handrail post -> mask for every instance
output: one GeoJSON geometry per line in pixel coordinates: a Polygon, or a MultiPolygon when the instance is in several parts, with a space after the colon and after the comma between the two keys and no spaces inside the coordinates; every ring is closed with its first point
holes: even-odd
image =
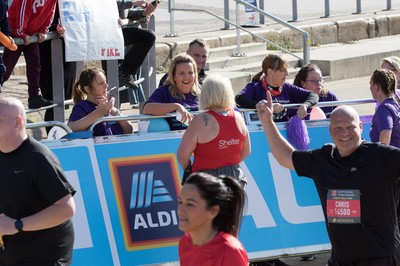
{"type": "Polygon", "coordinates": [[[236,43],[237,45],[236,52],[235,52],[231,55],[234,56],[239,57],[245,55],[240,52],[240,41],[241,43],[240,34],[240,27],[239,29],[240,21],[239,4],[240,3],[236,2],[236,43]]]}
{"type": "Polygon", "coordinates": [[[303,65],[309,64],[310,62],[310,45],[309,34],[306,32],[303,36],[303,65]]]}
{"type": "MultiPolygon", "coordinates": [[[[106,61],[107,69],[107,79],[109,86],[109,88],[118,87],[119,87],[118,59],[114,59],[112,60],[108,60],[106,61]]],[[[119,94],[117,94],[116,97],[114,104],[115,108],[119,108],[120,101],[119,100],[119,94]]]]}
{"type": "MultiPolygon", "coordinates": [[[[145,78],[145,81],[143,83],[143,87],[145,98],[146,99],[150,98],[149,97],[157,87],[156,80],[156,69],[153,68],[156,66],[156,54],[155,43],[149,51],[142,65],[142,70],[143,68],[142,74],[145,78]]],[[[153,14],[151,17],[150,15],[150,20],[148,26],[148,28],[154,31],[155,31],[155,18],[153,14]]],[[[141,102],[139,106],[140,106],[140,110],[141,114],[143,112],[144,102],[141,102]]]]}
{"type": "Polygon", "coordinates": [[[225,30],[230,29],[230,24],[228,23],[229,19],[229,0],[224,0],[224,19],[227,21],[224,21],[224,27],[223,29],[225,30]]]}
{"type": "MultiPolygon", "coordinates": [[[[262,25],[266,24],[265,23],[265,19],[264,15],[260,13],[259,16],[259,23],[262,25]]],[[[259,8],[264,11],[264,0],[259,0],[259,8]]]]}
{"type": "Polygon", "coordinates": [[[297,0],[292,0],[292,22],[297,21],[298,19],[297,4],[297,0]]]}
{"type": "Polygon", "coordinates": [[[330,16],[330,4],[329,0],[326,0],[324,1],[325,5],[325,14],[323,18],[326,18],[330,16]]]}
{"type": "Polygon", "coordinates": [[[382,11],[386,11],[391,10],[392,6],[391,4],[391,0],[387,0],[387,8],[382,11]]]}
{"type": "Polygon", "coordinates": [[[175,0],[168,0],[168,11],[170,14],[170,33],[166,34],[166,37],[176,37],[177,35],[174,30],[174,22],[175,4],[175,0]]]}
{"type": "Polygon", "coordinates": [[[361,0],[356,0],[356,13],[353,14],[359,14],[363,11],[360,10],[362,9],[361,6],[361,0]]]}
{"type": "Polygon", "coordinates": [[[63,60],[63,56],[62,41],[59,39],[51,39],[51,50],[52,76],[53,74],[52,82],[53,98],[53,102],[58,104],[54,109],[54,120],[64,122],[65,120],[65,113],[64,102],[65,98],[64,87],[64,81],[63,60]]]}

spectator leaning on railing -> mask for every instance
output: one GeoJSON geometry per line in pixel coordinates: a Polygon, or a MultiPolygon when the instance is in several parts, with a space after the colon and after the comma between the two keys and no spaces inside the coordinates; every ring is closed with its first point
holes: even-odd
{"type": "Polygon", "coordinates": [[[6,71],[4,75],[4,82],[8,80],[21,54],[23,52],[27,67],[28,93],[28,108],[38,108],[51,105],[53,102],[46,99],[40,95],[40,87],[39,83],[40,79],[40,60],[38,43],[31,43],[31,35],[38,35],[38,41],[39,43],[43,41],[50,25],[55,11],[56,0],[43,1],[43,4],[38,5],[33,1],[28,2],[21,0],[13,0],[8,11],[11,36],[15,38],[22,38],[25,40],[25,44],[19,45],[17,51],[12,51],[6,48],[4,50],[3,59],[6,66],[6,71]]]}

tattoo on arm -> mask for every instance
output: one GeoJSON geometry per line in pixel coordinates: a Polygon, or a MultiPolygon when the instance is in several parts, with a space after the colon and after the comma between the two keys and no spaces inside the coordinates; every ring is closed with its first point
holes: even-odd
{"type": "Polygon", "coordinates": [[[203,120],[205,124],[206,127],[208,124],[209,119],[208,116],[203,114],[202,117],[203,120]]]}

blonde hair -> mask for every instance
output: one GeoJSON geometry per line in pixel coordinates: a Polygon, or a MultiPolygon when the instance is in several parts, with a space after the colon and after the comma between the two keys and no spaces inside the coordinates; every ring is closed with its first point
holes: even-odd
{"type": "Polygon", "coordinates": [[[199,101],[199,108],[203,110],[207,110],[213,108],[217,108],[230,109],[234,108],[235,104],[234,94],[230,80],[219,75],[213,75],[208,77],[203,81],[202,89],[199,101]]]}
{"type": "Polygon", "coordinates": [[[198,77],[197,66],[193,58],[190,56],[186,54],[178,54],[178,55],[174,57],[169,68],[168,75],[168,79],[166,84],[170,84],[169,89],[171,93],[171,94],[174,98],[183,99],[184,101],[185,97],[184,94],[179,90],[174,79],[176,71],[177,65],[181,64],[182,63],[188,63],[192,64],[194,71],[194,83],[191,89],[191,93],[196,96],[200,96],[200,88],[198,82],[198,77]]]}
{"type": "Polygon", "coordinates": [[[384,58],[383,58],[381,62],[381,65],[385,62],[389,64],[395,71],[400,72],[400,58],[396,56],[392,56],[384,58]]]}

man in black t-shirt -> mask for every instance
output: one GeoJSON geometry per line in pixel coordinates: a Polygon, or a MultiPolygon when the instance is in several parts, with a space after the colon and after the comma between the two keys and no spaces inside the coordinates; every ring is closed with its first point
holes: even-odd
{"type": "Polygon", "coordinates": [[[399,198],[398,184],[400,173],[400,149],[377,143],[364,142],[361,138],[362,124],[356,111],[351,106],[338,106],[331,114],[329,130],[334,144],[326,144],[322,148],[308,151],[296,151],[282,136],[273,122],[271,94],[267,93],[267,100],[260,101],[257,105],[258,115],[263,126],[271,151],[280,164],[285,167],[296,171],[298,175],[312,178],[317,189],[321,202],[332,247],[332,254],[328,262],[328,266],[351,265],[400,265],[400,238],[396,211],[399,198]]]}
{"type": "Polygon", "coordinates": [[[0,98],[0,167],[1,171],[0,180],[0,236],[2,236],[3,247],[0,251],[0,265],[14,266],[25,265],[33,266],[70,265],[72,261],[72,254],[74,239],[74,231],[71,219],[75,211],[75,205],[72,197],[75,192],[74,188],[69,184],[55,155],[44,145],[38,142],[26,134],[26,117],[23,105],[20,101],[14,98],[0,98]]]}

